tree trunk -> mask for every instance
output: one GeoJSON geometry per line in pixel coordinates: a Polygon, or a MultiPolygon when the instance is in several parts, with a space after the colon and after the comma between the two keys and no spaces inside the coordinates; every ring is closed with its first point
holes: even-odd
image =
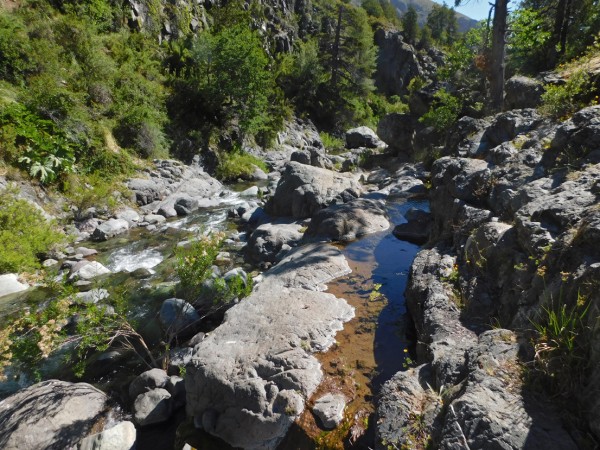
{"type": "Polygon", "coordinates": [[[342,23],[342,17],[343,7],[344,6],[340,5],[338,11],[338,17],[336,26],[336,30],[335,39],[332,51],[331,83],[332,88],[336,88],[338,80],[338,76],[340,56],[339,54],[340,50],[341,31],[342,23]]]}
{"type": "Polygon", "coordinates": [[[507,13],[509,0],[495,0],[492,39],[491,72],[490,82],[491,100],[491,106],[494,111],[501,111],[503,107],[505,67],[505,39],[507,27],[507,13]]]}

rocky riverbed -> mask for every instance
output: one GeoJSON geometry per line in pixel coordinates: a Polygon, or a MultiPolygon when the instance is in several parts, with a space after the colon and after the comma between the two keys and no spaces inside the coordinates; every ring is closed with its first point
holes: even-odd
{"type": "MultiPolygon", "coordinates": [[[[599,106],[583,110],[562,125],[549,122],[532,110],[515,110],[484,119],[462,119],[430,172],[400,156],[387,156],[368,171],[336,172],[333,167],[355,159],[364,147],[335,157],[326,154],[311,124],[297,121],[279,141],[287,157],[263,155],[274,169],[241,191],[230,190],[205,173],[197,159],[190,166],[173,161],[156,161],[153,168],[127,182],[136,205],[109,216],[91,209],[75,223],[78,243],[48,258],[78,289],[83,301],[102,303],[105,293],[94,283],[105,278],[134,292],[133,313],[145,323],[140,332],[157,346],[165,329],[195,331],[177,342],[160,368],[129,367],[123,377],[123,356],[111,350],[100,356],[96,380],[115,397],[111,400],[89,384],[52,381],[33,385],[0,402],[0,442],[4,448],[129,448],[137,439],[137,448],[244,448],[248,449],[341,448],[587,448],[600,433],[597,414],[599,364],[597,352],[599,306],[596,285],[598,265],[599,106]],[[587,311],[580,321],[588,341],[580,388],[568,391],[580,407],[579,422],[567,421],[559,413],[562,404],[534,386],[533,375],[542,376],[532,323],[540,323],[559,300],[573,310],[582,302],[587,311]],[[254,276],[254,292],[196,329],[200,312],[174,295],[178,279],[172,274],[173,247],[187,245],[198,231],[224,230],[228,237],[215,269],[224,276],[254,276]],[[89,397],[96,406],[83,413],[47,405],[76,404],[89,397]],[[31,428],[23,417],[45,417],[31,428]]],[[[17,308],[25,287],[12,276],[2,281],[5,310],[17,308]]],[[[348,147],[382,145],[371,130],[357,129],[349,133],[348,147]]]]}

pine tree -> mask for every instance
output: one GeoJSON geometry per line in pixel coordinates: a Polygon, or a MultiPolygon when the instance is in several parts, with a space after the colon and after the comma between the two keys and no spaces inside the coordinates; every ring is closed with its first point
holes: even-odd
{"type": "Polygon", "coordinates": [[[417,12],[412,3],[402,18],[402,23],[404,34],[405,40],[411,45],[415,45],[417,36],[419,29],[417,21],[418,17],[417,12]]]}

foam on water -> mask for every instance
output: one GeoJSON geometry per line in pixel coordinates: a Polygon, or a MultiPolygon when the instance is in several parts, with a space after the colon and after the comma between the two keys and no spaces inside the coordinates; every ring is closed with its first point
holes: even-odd
{"type": "Polygon", "coordinates": [[[130,272],[142,268],[151,269],[162,262],[164,258],[162,254],[157,249],[144,249],[140,251],[135,250],[134,246],[128,246],[116,251],[111,255],[107,266],[111,271],[116,272],[126,271],[130,272]]]}

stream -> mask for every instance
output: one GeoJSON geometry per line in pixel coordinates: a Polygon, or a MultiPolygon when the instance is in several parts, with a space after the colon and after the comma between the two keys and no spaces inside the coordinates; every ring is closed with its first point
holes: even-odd
{"type": "MultiPolygon", "coordinates": [[[[404,215],[411,207],[428,211],[428,202],[424,200],[388,202],[387,206],[391,227],[387,231],[370,235],[341,247],[353,272],[328,284],[328,292],[345,299],[355,308],[355,316],[336,337],[336,343],[328,352],[316,355],[322,365],[325,376],[318,390],[308,402],[308,406],[278,448],[282,450],[318,448],[366,448],[373,441],[374,399],[382,384],[405,366],[408,347],[404,293],[410,266],[420,247],[397,239],[391,233],[393,226],[405,222],[404,215]],[[346,407],[345,420],[334,431],[324,432],[317,424],[310,410],[314,400],[327,392],[342,393],[351,400],[346,407]]],[[[237,232],[227,213],[230,208],[253,199],[241,197],[238,192],[229,191],[221,198],[218,206],[200,210],[188,216],[167,221],[154,232],[139,227],[102,243],[82,242],[85,247],[97,249],[99,253],[95,258],[113,272],[105,282],[126,291],[131,299],[131,317],[142,325],[139,331],[150,346],[159,344],[162,337],[156,313],[164,299],[174,296],[176,281],[173,250],[178,243],[210,231],[223,230],[233,233],[234,238],[224,250],[231,254],[231,267],[240,266],[249,271],[238,251],[245,239],[245,234],[237,232]]],[[[120,365],[102,364],[91,379],[107,390],[115,391],[130,377],[144,370],[132,362],[126,367],[120,365]]],[[[182,416],[165,424],[138,432],[138,449],[163,448],[156,439],[173,442],[176,423],[182,416]]],[[[46,297],[43,289],[31,289],[25,293],[0,299],[0,318],[22,306],[24,301],[32,306],[46,297]]],[[[0,397],[4,397],[16,388],[14,384],[0,383],[0,397]]],[[[217,324],[207,324],[209,329],[217,324]]]]}

